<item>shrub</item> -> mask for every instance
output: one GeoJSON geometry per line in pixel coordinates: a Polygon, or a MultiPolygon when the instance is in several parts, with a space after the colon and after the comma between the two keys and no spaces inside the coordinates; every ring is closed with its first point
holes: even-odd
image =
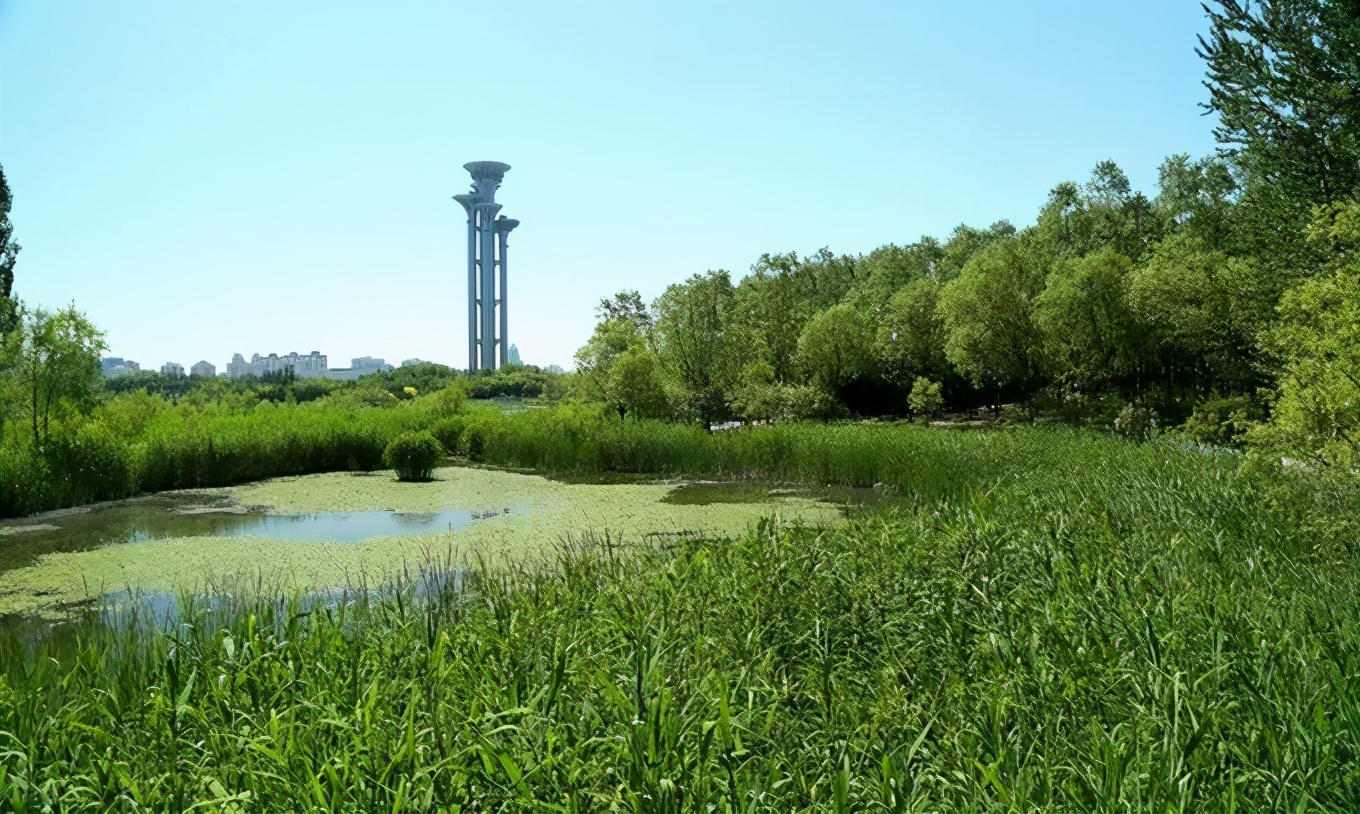
{"type": "Polygon", "coordinates": [[[454,416],[437,422],[430,428],[430,432],[442,445],[449,455],[459,454],[463,433],[467,423],[465,418],[461,416],[454,416]]]}
{"type": "Polygon", "coordinates": [[[1264,418],[1264,411],[1248,396],[1233,396],[1227,397],[1213,396],[1195,407],[1191,416],[1180,428],[1190,439],[1202,444],[1241,446],[1247,429],[1264,418]]]}
{"type": "Polygon", "coordinates": [[[780,388],[779,395],[781,406],[781,417],[798,420],[807,420],[828,419],[842,416],[847,412],[844,406],[832,395],[823,389],[809,385],[791,385],[780,388]]]}
{"type": "Polygon", "coordinates": [[[384,454],[384,463],[395,470],[399,480],[407,481],[428,480],[435,465],[445,453],[439,441],[429,431],[417,431],[400,434],[388,444],[384,454]]]}
{"type": "MultiPolygon", "coordinates": [[[[442,418],[452,417],[462,410],[466,399],[466,391],[464,385],[459,382],[454,382],[434,393],[431,397],[433,404],[432,410],[434,414],[442,418]]],[[[454,447],[448,447],[451,451],[454,447]]]]}
{"type": "Polygon", "coordinates": [[[458,451],[470,460],[478,463],[483,459],[487,438],[491,431],[493,424],[497,423],[495,417],[483,417],[479,420],[474,420],[466,426],[459,443],[458,451]]]}
{"type": "Polygon", "coordinates": [[[932,416],[938,414],[944,403],[941,384],[937,382],[933,382],[924,377],[916,377],[911,392],[908,397],[908,406],[913,414],[923,416],[932,416]]]}

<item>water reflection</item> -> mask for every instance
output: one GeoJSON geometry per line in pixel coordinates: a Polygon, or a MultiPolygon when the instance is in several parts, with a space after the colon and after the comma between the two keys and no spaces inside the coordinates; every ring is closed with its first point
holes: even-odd
{"type": "Polygon", "coordinates": [[[180,537],[257,537],[287,541],[357,543],[383,536],[416,536],[463,529],[476,522],[524,512],[528,506],[497,506],[478,509],[452,508],[426,513],[379,511],[322,512],[299,515],[279,515],[253,511],[213,494],[178,493],[145,497],[0,522],[0,572],[29,565],[45,554],[88,550],[105,546],[180,537]]]}
{"type": "Polygon", "coordinates": [[[70,622],[90,615],[100,623],[116,629],[124,629],[133,626],[166,630],[188,621],[220,618],[229,619],[235,612],[246,609],[259,613],[262,601],[281,617],[392,599],[399,593],[407,600],[417,603],[433,600],[466,599],[468,583],[476,572],[462,568],[425,568],[416,576],[404,581],[374,585],[315,588],[289,594],[281,592],[264,598],[248,592],[236,593],[219,589],[205,592],[179,594],[169,591],[125,591],[109,593],[80,607],[71,609],[70,622]]]}

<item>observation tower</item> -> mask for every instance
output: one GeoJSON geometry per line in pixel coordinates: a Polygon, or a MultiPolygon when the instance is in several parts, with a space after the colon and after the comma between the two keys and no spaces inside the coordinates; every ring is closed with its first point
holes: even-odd
{"type": "Polygon", "coordinates": [[[473,179],[471,193],[453,196],[466,210],[468,218],[468,370],[493,370],[506,364],[508,355],[507,276],[507,236],[520,222],[497,215],[503,206],[495,201],[495,195],[510,165],[493,161],[477,161],[463,165],[473,179]]]}

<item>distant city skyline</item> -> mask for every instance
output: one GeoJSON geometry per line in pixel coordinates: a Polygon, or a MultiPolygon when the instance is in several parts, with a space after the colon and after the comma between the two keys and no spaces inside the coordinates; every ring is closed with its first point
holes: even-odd
{"type": "Polygon", "coordinates": [[[147,361],[174,353],[222,365],[225,347],[326,347],[336,358],[416,356],[460,368],[466,366],[466,215],[452,197],[467,189],[466,161],[495,158],[516,168],[498,198],[525,223],[514,233],[509,334],[529,363],[568,365],[592,331],[598,299],[634,287],[649,301],[689,275],[723,267],[739,279],[764,251],[864,253],[882,244],[945,236],[958,224],[1030,223],[1054,184],[1085,179],[1096,162],[1112,157],[1140,190],[1154,193],[1157,165],[1172,152],[1202,156],[1215,150],[1195,39],[1207,26],[1194,0],[1107,3],[661,2],[624,4],[555,2],[354,4],[169,2],[107,3],[13,0],[0,4],[0,158],[14,194],[17,292],[31,305],[60,306],[72,301],[106,331],[110,354],[147,361]],[[493,32],[492,85],[470,82],[462,42],[475,31],[493,32]]]}

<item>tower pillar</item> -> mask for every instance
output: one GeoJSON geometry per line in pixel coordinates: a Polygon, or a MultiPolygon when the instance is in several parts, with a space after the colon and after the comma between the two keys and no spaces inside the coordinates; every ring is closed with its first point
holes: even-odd
{"type": "Polygon", "coordinates": [[[495,202],[495,194],[509,165],[498,162],[482,161],[463,165],[473,178],[471,193],[453,196],[466,210],[468,217],[468,370],[493,369],[506,364],[508,357],[508,316],[506,294],[508,283],[506,256],[507,245],[506,236],[519,222],[498,216],[503,205],[495,202]]]}

